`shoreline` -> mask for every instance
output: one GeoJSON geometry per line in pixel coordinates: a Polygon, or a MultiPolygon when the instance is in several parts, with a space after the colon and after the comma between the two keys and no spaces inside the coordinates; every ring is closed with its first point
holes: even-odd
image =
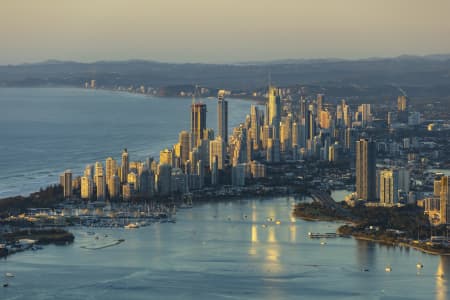
{"type": "Polygon", "coordinates": [[[349,214],[348,216],[342,215],[333,215],[332,211],[317,205],[305,204],[301,204],[296,206],[293,212],[294,216],[303,220],[310,221],[337,222],[345,222],[345,224],[339,226],[336,232],[343,235],[351,236],[357,240],[365,240],[380,244],[404,247],[408,247],[423,253],[434,255],[450,256],[450,248],[432,248],[433,244],[420,243],[418,240],[415,244],[413,238],[403,235],[399,236],[397,235],[389,236],[389,229],[371,230],[367,231],[367,227],[372,224],[365,222],[358,222],[358,215],[348,210],[349,214]],[[382,237],[375,237],[380,235],[382,237]]]}
{"type": "Polygon", "coordinates": [[[368,241],[380,244],[387,245],[412,248],[417,251],[419,251],[427,254],[443,256],[450,256],[450,253],[444,253],[423,248],[422,247],[407,243],[403,242],[390,242],[383,240],[355,235],[350,235],[355,238],[357,240],[361,240],[368,241]]]}
{"type": "MultiPolygon", "coordinates": [[[[117,90],[110,88],[97,88],[93,89],[80,86],[61,85],[63,86],[49,86],[11,87],[0,87],[1,88],[7,88],[20,89],[25,88],[36,89],[40,88],[45,89],[74,89],[78,91],[94,92],[96,91],[112,93],[120,93],[126,95],[130,95],[145,98],[168,99],[174,99],[182,101],[191,101],[191,97],[158,95],[140,93],[123,90],[117,90]]],[[[57,182],[53,182],[49,181],[44,183],[40,186],[36,186],[33,190],[17,191],[11,194],[5,194],[0,196],[0,202],[6,199],[21,197],[27,198],[39,191],[39,189],[45,189],[49,186],[57,184],[57,182]]],[[[238,100],[249,102],[253,102],[253,103],[258,105],[262,104],[263,100],[249,97],[238,97],[230,96],[229,98],[231,101],[238,100]]],[[[84,166],[80,166],[78,174],[82,174],[84,166]]],[[[198,100],[203,99],[207,99],[210,97],[199,97],[198,100]]],[[[177,140],[175,137],[174,144],[177,140]]],[[[89,161],[88,157],[85,161],[89,161]]],[[[108,155],[105,154],[105,159],[108,155]]],[[[213,97],[214,99],[218,98],[213,97]]]]}
{"type": "MultiPolygon", "coordinates": [[[[450,256],[450,252],[445,252],[435,251],[428,249],[415,245],[401,241],[390,241],[379,239],[358,235],[359,234],[350,233],[349,235],[356,240],[360,240],[372,242],[377,243],[382,245],[386,245],[412,248],[413,249],[420,252],[432,255],[445,256],[450,256]]],[[[347,220],[336,218],[335,219],[331,218],[326,218],[300,217],[296,217],[309,222],[324,222],[337,223],[341,222],[357,224],[347,220]]],[[[339,232],[343,225],[336,230],[339,232]]]]}

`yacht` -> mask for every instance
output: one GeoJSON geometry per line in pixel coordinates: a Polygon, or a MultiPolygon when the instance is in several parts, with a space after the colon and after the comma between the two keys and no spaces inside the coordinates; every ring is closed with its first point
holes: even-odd
{"type": "Polygon", "coordinates": [[[139,228],[139,225],[135,223],[131,223],[129,224],[124,226],[125,229],[134,229],[139,228]]]}

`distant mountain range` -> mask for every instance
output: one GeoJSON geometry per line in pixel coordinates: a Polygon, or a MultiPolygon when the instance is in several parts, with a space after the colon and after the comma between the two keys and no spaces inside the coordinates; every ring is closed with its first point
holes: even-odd
{"type": "Polygon", "coordinates": [[[399,86],[411,96],[450,96],[450,55],[441,55],[415,56],[405,55],[392,58],[370,58],[358,60],[330,59],[291,59],[270,61],[244,62],[232,64],[174,63],[169,63],[141,60],[115,61],[100,61],[91,63],[51,60],[43,62],[0,66],[0,86],[17,86],[21,87],[36,86],[83,86],[85,82],[95,79],[98,85],[109,88],[119,86],[142,86],[159,88],[168,86],[197,84],[206,87],[248,91],[264,87],[268,84],[269,73],[272,82],[279,86],[290,86],[297,85],[313,86],[328,91],[336,91],[336,96],[344,96],[348,94],[367,93],[374,96],[381,95],[384,88],[390,94],[395,92],[399,86]]]}

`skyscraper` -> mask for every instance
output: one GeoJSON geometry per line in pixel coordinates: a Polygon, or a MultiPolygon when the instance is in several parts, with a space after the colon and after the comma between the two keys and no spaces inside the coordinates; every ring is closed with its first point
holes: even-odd
{"type": "Polygon", "coordinates": [[[404,95],[400,95],[402,96],[398,96],[397,103],[397,107],[398,111],[406,111],[408,106],[408,104],[407,97],[404,95]]]}
{"type": "Polygon", "coordinates": [[[273,125],[274,134],[274,138],[278,139],[279,137],[279,129],[281,117],[281,100],[278,91],[275,87],[271,86],[269,87],[268,98],[268,117],[269,125],[273,125]]]}
{"type": "Polygon", "coordinates": [[[352,113],[350,109],[350,106],[346,104],[345,100],[342,100],[342,110],[345,127],[352,127],[352,113]]]}
{"type": "Polygon", "coordinates": [[[106,165],[105,174],[106,172],[105,180],[108,191],[109,191],[110,187],[109,186],[109,180],[116,172],[117,166],[117,162],[112,157],[108,157],[106,160],[106,165]]]}
{"type": "Polygon", "coordinates": [[[179,143],[181,146],[181,161],[182,165],[185,165],[186,161],[189,159],[190,145],[190,141],[189,132],[187,131],[181,131],[179,135],[179,143]]]}
{"type": "Polygon", "coordinates": [[[157,179],[157,183],[158,193],[162,196],[166,196],[170,195],[171,189],[171,172],[172,168],[170,165],[166,164],[158,164],[157,179]]]}
{"type": "Polygon", "coordinates": [[[120,178],[115,174],[114,174],[109,178],[108,185],[109,195],[110,199],[114,200],[118,198],[120,193],[120,178]]]}
{"type": "Polygon", "coordinates": [[[101,201],[105,200],[106,191],[105,190],[105,179],[102,165],[100,162],[96,162],[95,165],[95,176],[94,176],[96,188],[97,188],[97,201],[101,201]]]}
{"type": "Polygon", "coordinates": [[[122,155],[121,160],[122,158],[121,167],[121,173],[120,171],[121,181],[122,183],[126,183],[127,182],[127,178],[129,171],[129,156],[126,148],[125,148],[122,153],[122,155]]]}
{"type": "Polygon", "coordinates": [[[390,204],[390,205],[398,203],[398,197],[399,183],[398,185],[399,178],[397,170],[382,170],[380,173],[379,189],[379,193],[380,203],[386,204],[390,204]]]}
{"type": "Polygon", "coordinates": [[[87,176],[82,176],[81,179],[81,198],[85,200],[91,200],[93,195],[93,183],[91,178],[87,176]]]}
{"type": "Polygon", "coordinates": [[[225,99],[225,91],[221,89],[218,93],[218,106],[217,110],[218,114],[217,121],[218,119],[218,136],[221,136],[223,141],[227,146],[228,142],[228,103],[225,99]]]}
{"type": "Polygon", "coordinates": [[[171,166],[172,167],[174,166],[173,161],[174,163],[174,154],[172,150],[167,148],[165,149],[160,151],[160,164],[167,164],[171,166]]]}
{"type": "Polygon", "coordinates": [[[204,129],[206,129],[206,113],[207,111],[206,104],[200,103],[195,103],[191,105],[191,140],[192,138],[191,148],[197,147],[201,145],[201,142],[203,138],[204,129]]]}
{"type": "Polygon", "coordinates": [[[257,106],[252,104],[250,109],[251,127],[251,136],[250,136],[253,141],[253,149],[255,150],[259,150],[260,146],[260,133],[261,129],[260,118],[260,113],[257,106]]]}
{"type": "Polygon", "coordinates": [[[66,170],[63,174],[63,182],[64,194],[64,198],[70,198],[72,195],[72,173],[70,170],[66,170]]]}
{"type": "Polygon", "coordinates": [[[448,176],[442,176],[440,180],[440,223],[443,224],[449,224],[450,218],[449,191],[449,187],[448,176]]]}
{"type": "Polygon", "coordinates": [[[376,201],[376,152],[375,143],[367,139],[362,139],[356,142],[356,189],[357,197],[362,200],[371,201],[376,201]]]}
{"type": "Polygon", "coordinates": [[[223,170],[224,166],[225,154],[225,146],[224,142],[220,136],[214,140],[209,142],[209,153],[210,157],[209,160],[210,164],[210,168],[213,169],[212,165],[214,161],[215,156],[217,160],[217,169],[219,170],[223,170]]]}
{"type": "Polygon", "coordinates": [[[307,113],[307,121],[306,125],[307,131],[307,138],[308,140],[312,140],[315,137],[316,133],[316,125],[314,113],[311,109],[307,113]]]}
{"type": "Polygon", "coordinates": [[[85,168],[84,172],[84,176],[85,176],[91,179],[91,181],[94,177],[94,166],[90,164],[88,164],[85,168]]]}
{"type": "Polygon", "coordinates": [[[369,104],[362,104],[358,107],[358,111],[362,114],[361,115],[362,126],[364,127],[369,123],[371,122],[372,118],[371,109],[371,105],[369,104]]]}

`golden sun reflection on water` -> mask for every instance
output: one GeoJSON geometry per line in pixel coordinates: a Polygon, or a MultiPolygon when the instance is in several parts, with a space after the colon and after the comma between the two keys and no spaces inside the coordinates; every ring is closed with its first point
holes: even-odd
{"type": "Polygon", "coordinates": [[[450,262],[448,257],[441,256],[436,273],[436,300],[446,300],[447,298],[447,281],[445,277],[448,273],[447,267],[450,262]]]}

